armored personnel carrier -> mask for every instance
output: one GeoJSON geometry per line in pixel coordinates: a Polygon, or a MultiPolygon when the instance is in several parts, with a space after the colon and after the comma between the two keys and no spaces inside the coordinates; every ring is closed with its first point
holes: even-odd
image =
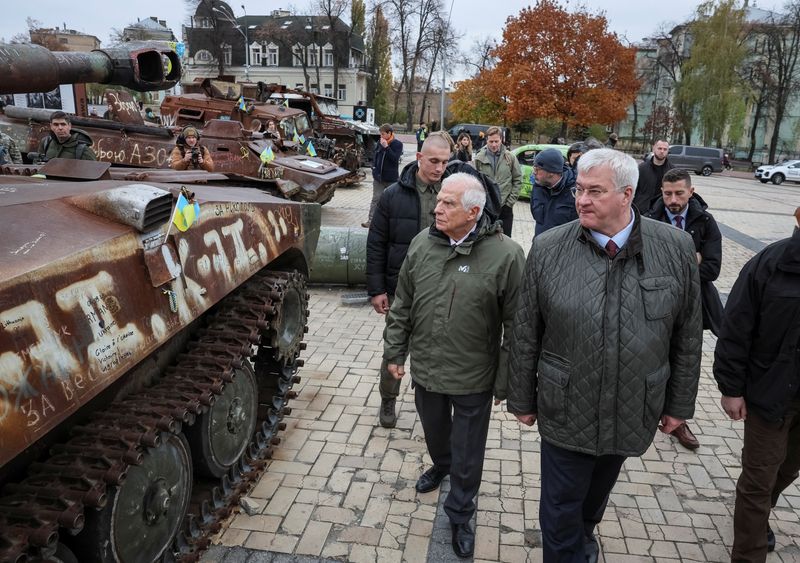
{"type": "MultiPolygon", "coordinates": [[[[114,169],[106,162],[53,159],[41,167],[7,165],[0,168],[0,410],[0,562],[115,562],[196,561],[214,533],[265,467],[293,393],[309,308],[305,281],[319,233],[320,206],[279,199],[256,189],[198,183],[187,174],[182,186],[158,181],[172,171],[154,171],[143,179],[136,170],[114,169]]],[[[169,88],[180,75],[180,62],[172,51],[142,46],[87,53],[51,53],[37,46],[0,45],[0,91],[51,90],[56,84],[88,80],[143,89],[169,88]]]]}

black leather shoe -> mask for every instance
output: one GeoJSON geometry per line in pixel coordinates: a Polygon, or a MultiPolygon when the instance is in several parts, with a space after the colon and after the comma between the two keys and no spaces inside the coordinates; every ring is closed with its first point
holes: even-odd
{"type": "Polygon", "coordinates": [[[434,490],[438,488],[443,480],[449,473],[449,471],[441,469],[435,466],[433,466],[421,475],[416,484],[416,490],[420,493],[426,493],[434,490]]]}
{"type": "Polygon", "coordinates": [[[776,545],[776,540],[774,532],[768,524],[767,535],[767,542],[768,552],[774,552],[776,545]]]}
{"type": "Polygon", "coordinates": [[[451,523],[452,535],[452,546],[455,554],[461,558],[467,558],[472,556],[474,551],[475,534],[468,522],[466,523],[451,523]]]}

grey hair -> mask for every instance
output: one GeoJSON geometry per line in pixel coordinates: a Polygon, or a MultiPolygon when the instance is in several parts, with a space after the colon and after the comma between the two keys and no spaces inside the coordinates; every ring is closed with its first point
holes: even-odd
{"type": "Polygon", "coordinates": [[[478,207],[479,211],[476,219],[480,218],[483,212],[486,202],[486,192],[484,186],[475,176],[462,172],[452,174],[443,180],[442,187],[451,184],[459,184],[463,185],[465,189],[462,198],[462,204],[465,211],[469,211],[472,207],[478,207]]]}
{"type": "Polygon", "coordinates": [[[583,154],[578,161],[578,175],[591,170],[596,167],[606,166],[612,171],[612,177],[616,191],[622,192],[628,186],[632,187],[635,194],[639,176],[638,166],[635,160],[628,155],[618,150],[604,148],[600,149],[591,150],[583,154]]]}

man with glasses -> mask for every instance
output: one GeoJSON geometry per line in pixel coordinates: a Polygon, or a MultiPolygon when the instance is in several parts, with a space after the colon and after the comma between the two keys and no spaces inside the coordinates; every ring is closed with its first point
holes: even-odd
{"type": "Polygon", "coordinates": [[[593,530],[601,520],[611,491],[626,457],[642,455],[649,448],[657,428],[667,434],[693,415],[700,370],[702,335],[699,276],[693,243],[688,233],[642,217],[632,204],[639,172],[633,158],[613,149],[594,149],[579,159],[577,184],[573,189],[579,221],[564,224],[535,237],[529,254],[511,340],[507,408],[523,424],[531,426],[538,421],[542,439],[540,520],[545,561],[597,561],[598,550],[593,530]]]}

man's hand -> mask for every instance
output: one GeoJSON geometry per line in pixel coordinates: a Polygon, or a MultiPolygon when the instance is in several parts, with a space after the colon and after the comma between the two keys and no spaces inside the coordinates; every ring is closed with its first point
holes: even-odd
{"type": "Polygon", "coordinates": [[[389,308],[389,304],[388,295],[385,293],[373,296],[371,299],[371,303],[375,311],[379,314],[384,315],[388,312],[389,308]]]}
{"type": "Polygon", "coordinates": [[[535,424],[537,417],[537,413],[532,413],[534,414],[515,415],[520,423],[528,426],[532,426],[535,424]]]}
{"type": "Polygon", "coordinates": [[[392,376],[397,380],[401,380],[405,373],[404,370],[404,366],[402,365],[393,364],[389,363],[387,366],[387,369],[392,376]]]}
{"type": "Polygon", "coordinates": [[[698,265],[700,265],[702,262],[702,256],[700,252],[696,252],[696,257],[698,265]]]}
{"type": "Polygon", "coordinates": [[[388,143],[385,139],[381,138],[380,141],[381,146],[384,148],[388,147],[388,143]]]}
{"type": "Polygon", "coordinates": [[[733,420],[737,421],[740,420],[745,420],[747,415],[747,409],[745,401],[743,397],[731,397],[723,395],[721,398],[721,405],[726,414],[733,420]]]}
{"type": "Polygon", "coordinates": [[[676,429],[685,422],[685,420],[667,415],[663,415],[661,418],[661,423],[659,426],[659,430],[665,434],[669,434],[676,429]]]}

